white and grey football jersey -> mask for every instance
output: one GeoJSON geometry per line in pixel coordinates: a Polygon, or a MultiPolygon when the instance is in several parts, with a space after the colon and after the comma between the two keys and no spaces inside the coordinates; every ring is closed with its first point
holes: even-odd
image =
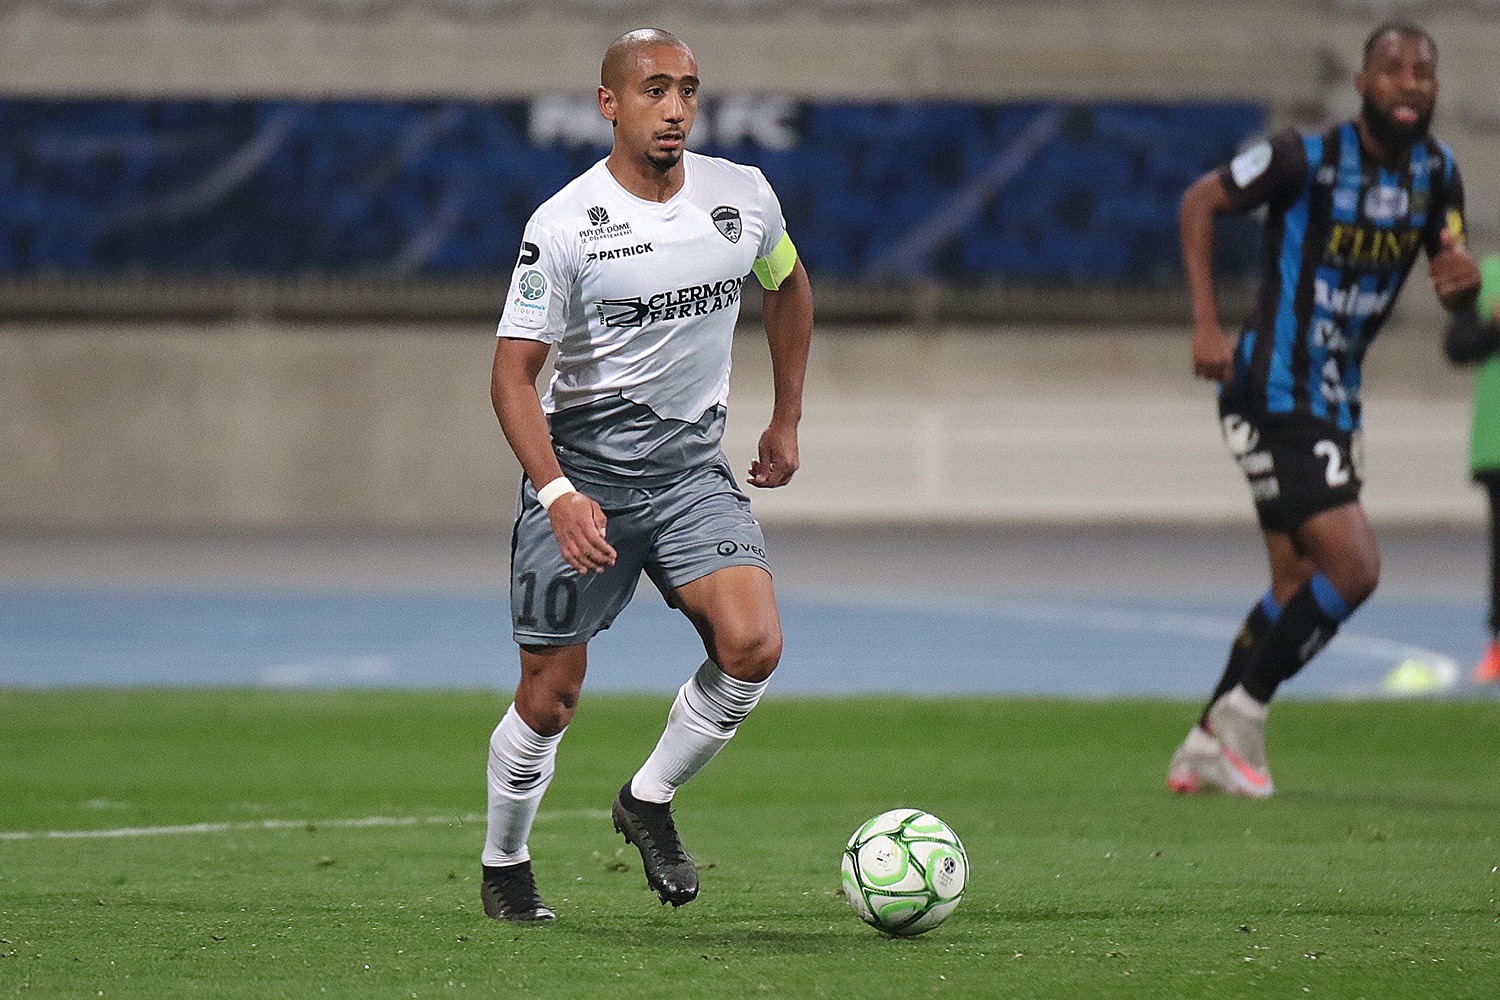
{"type": "Polygon", "coordinates": [[[617,478],[666,473],[717,453],[723,424],[721,408],[727,400],[732,342],[744,279],[758,259],[769,258],[786,234],[778,199],[758,169],[690,152],[684,153],[685,184],[663,204],[640,199],[617,183],[602,159],[537,209],[529,222],[497,334],[558,345],[553,375],[542,402],[553,428],[554,443],[565,464],[617,478]]]}

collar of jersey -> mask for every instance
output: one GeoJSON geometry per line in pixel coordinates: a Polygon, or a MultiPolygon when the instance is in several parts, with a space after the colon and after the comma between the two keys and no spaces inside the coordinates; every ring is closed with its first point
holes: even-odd
{"type": "Polygon", "coordinates": [[[671,206],[685,199],[692,189],[695,166],[692,161],[698,155],[684,149],[683,161],[684,181],[682,187],[664,202],[660,202],[642,198],[634,194],[624,187],[608,168],[607,157],[599,162],[600,167],[606,175],[610,183],[625,197],[644,206],[651,206],[659,209],[671,206]]]}

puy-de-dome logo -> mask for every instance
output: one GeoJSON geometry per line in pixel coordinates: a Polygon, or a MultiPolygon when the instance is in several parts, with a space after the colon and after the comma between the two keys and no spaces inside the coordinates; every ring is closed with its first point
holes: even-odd
{"type": "Polygon", "coordinates": [[[539,270],[529,270],[521,276],[518,285],[519,293],[524,300],[533,301],[544,295],[547,290],[547,283],[545,277],[539,270]]]}
{"type": "Polygon", "coordinates": [[[589,208],[587,213],[591,226],[601,226],[609,223],[609,215],[607,211],[604,207],[595,205],[589,208]]]}
{"type": "Polygon", "coordinates": [[[738,209],[732,206],[718,206],[711,211],[711,218],[719,232],[732,243],[737,243],[742,233],[741,215],[738,209]]]}

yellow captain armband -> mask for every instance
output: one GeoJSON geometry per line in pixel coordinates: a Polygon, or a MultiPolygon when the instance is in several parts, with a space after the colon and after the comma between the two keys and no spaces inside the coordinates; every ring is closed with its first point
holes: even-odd
{"type": "Polygon", "coordinates": [[[754,262],[753,271],[762,286],[769,290],[776,290],[792,271],[797,261],[797,251],[788,234],[784,232],[779,242],[769,255],[758,259],[754,262]]]}
{"type": "Polygon", "coordinates": [[[1465,242],[1464,218],[1461,212],[1455,208],[1449,208],[1446,217],[1446,227],[1453,237],[1456,244],[1462,246],[1465,242]]]}

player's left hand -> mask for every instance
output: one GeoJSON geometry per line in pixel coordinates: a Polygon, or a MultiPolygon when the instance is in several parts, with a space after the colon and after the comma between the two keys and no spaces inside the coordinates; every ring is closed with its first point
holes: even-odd
{"type": "Polygon", "coordinates": [[[757,460],[752,461],[748,477],[750,485],[762,488],[773,488],[782,486],[789,482],[799,467],[797,434],[795,426],[787,426],[774,423],[762,433],[759,440],[757,460]]]}
{"type": "Polygon", "coordinates": [[[1429,278],[1436,294],[1445,307],[1454,308],[1462,305],[1465,299],[1476,293],[1481,283],[1481,274],[1477,263],[1464,245],[1446,228],[1440,233],[1443,249],[1429,261],[1429,278]]]}

